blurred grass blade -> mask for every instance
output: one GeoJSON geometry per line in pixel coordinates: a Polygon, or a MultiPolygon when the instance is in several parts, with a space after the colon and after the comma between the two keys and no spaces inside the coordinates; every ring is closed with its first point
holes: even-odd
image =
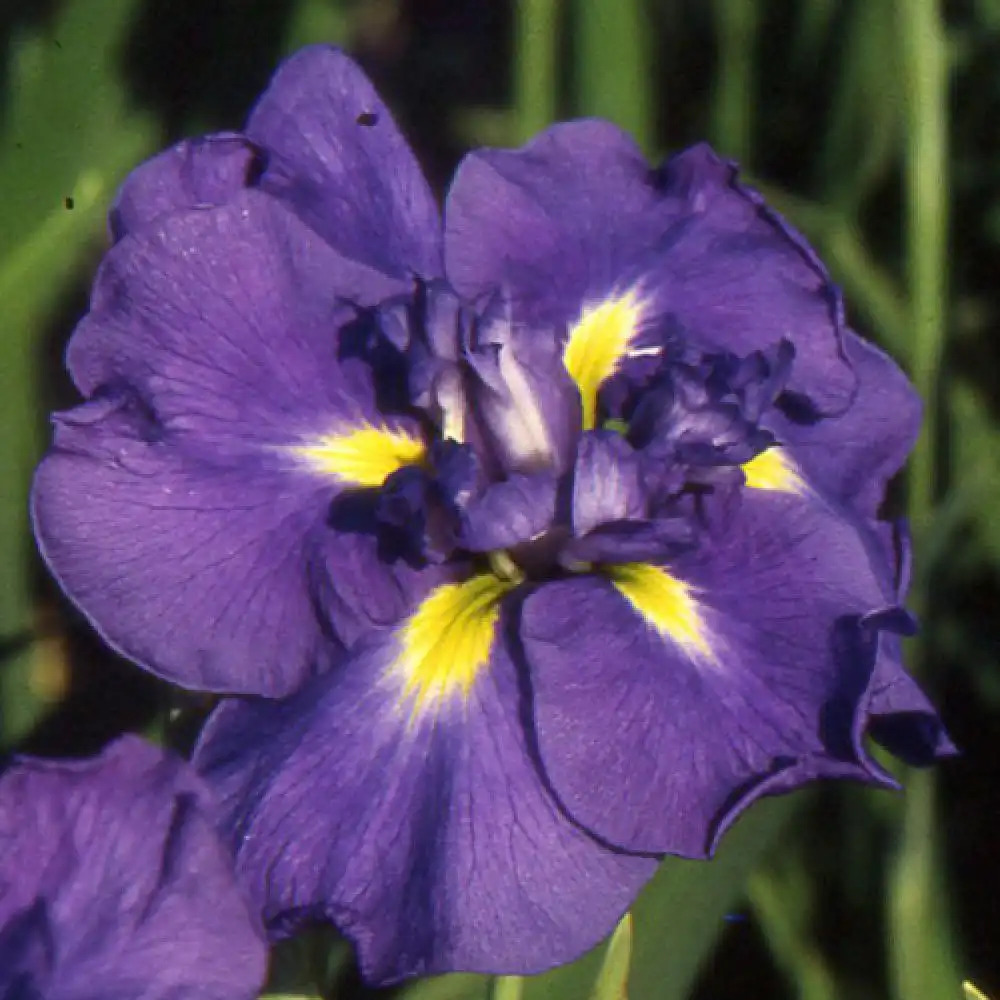
{"type": "Polygon", "coordinates": [[[348,0],[301,0],[294,9],[284,42],[283,48],[288,54],[319,39],[332,44],[342,45],[349,48],[352,41],[352,35],[356,25],[348,5],[348,0]]]}
{"type": "Polygon", "coordinates": [[[646,4],[639,0],[576,0],[573,7],[575,36],[573,76],[574,82],[574,114],[603,117],[615,122],[630,133],[647,153],[652,152],[654,141],[653,79],[650,52],[651,33],[646,14],[646,4]]]}
{"type": "Polygon", "coordinates": [[[833,23],[838,10],[842,5],[842,0],[799,0],[797,18],[793,31],[789,54],[798,66],[807,66],[812,70],[819,58],[823,47],[831,36],[833,23]]]}
{"type": "Polygon", "coordinates": [[[895,167],[899,146],[903,98],[900,92],[898,57],[893,44],[895,26],[891,4],[881,1],[849,4],[844,37],[844,53],[839,62],[828,125],[824,133],[819,163],[824,201],[838,206],[853,219],[860,205],[895,167]]]}
{"type": "Polygon", "coordinates": [[[627,986],[631,962],[633,931],[631,913],[626,913],[611,936],[606,949],[604,960],[600,969],[590,1000],[627,1000],[627,986]]]}
{"type": "Polygon", "coordinates": [[[491,1000],[491,978],[487,976],[463,973],[456,973],[417,980],[408,985],[401,991],[400,996],[406,1000],[491,1000]]]}
{"type": "MultiPolygon", "coordinates": [[[[725,925],[725,917],[740,900],[747,877],[797,807],[798,796],[788,796],[757,802],[726,836],[712,862],[667,858],[631,909],[633,924],[629,986],[631,999],[684,1000],[692,988],[699,971],[725,925]]],[[[524,1000],[578,1000],[589,995],[607,952],[602,944],[577,962],[525,981],[524,1000]]]]}
{"type": "Polygon", "coordinates": [[[747,167],[751,162],[754,130],[753,113],[755,105],[755,69],[754,64],[758,18],[758,0],[714,0],[713,7],[718,51],[711,131],[713,142],[724,156],[735,158],[747,167]]]}
{"type": "Polygon", "coordinates": [[[513,75],[514,79],[514,110],[516,141],[523,142],[551,123],[557,116],[558,96],[559,0],[518,0],[515,12],[516,21],[513,75]]]}
{"type": "Polygon", "coordinates": [[[818,886],[800,851],[780,852],[765,868],[754,873],[750,879],[748,897],[755,918],[776,963],[794,989],[798,1000],[838,1000],[844,994],[835,981],[833,972],[816,946],[813,937],[818,886]]]}
{"type": "MultiPolygon", "coordinates": [[[[85,246],[102,232],[104,209],[126,169],[148,153],[155,133],[148,120],[131,112],[115,68],[121,44],[137,3],[133,0],[76,0],[65,5],[50,31],[25,32],[13,39],[9,71],[10,85],[0,138],[0,188],[4,193],[0,214],[0,300],[5,305],[0,361],[0,425],[4,434],[0,455],[0,634],[4,639],[33,634],[35,616],[30,578],[32,554],[26,507],[29,478],[40,449],[38,385],[42,333],[85,246]]],[[[30,643],[5,660],[0,691],[0,735],[7,745],[25,735],[44,705],[32,688],[33,647],[30,643]]]]}
{"type": "Polygon", "coordinates": [[[952,932],[948,894],[941,862],[935,812],[935,775],[933,771],[910,769],[904,780],[903,816],[895,857],[890,869],[888,930],[892,979],[896,1000],[948,1000],[959,995],[961,977],[952,932]]]}
{"type": "MultiPolygon", "coordinates": [[[[908,510],[918,551],[929,534],[938,497],[938,452],[948,288],[948,116],[949,86],[946,30],[939,0],[894,0],[902,90],[906,97],[905,186],[908,294],[913,346],[909,359],[912,378],[925,405],[924,424],[910,466],[908,510]]],[[[908,770],[899,839],[889,876],[888,945],[894,1000],[950,1000],[959,994],[961,979],[949,911],[947,886],[941,860],[935,810],[935,776],[932,771],[908,770]]],[[[933,629],[933,617],[927,614],[929,589],[923,584],[912,591],[910,606],[933,629]]]]}
{"type": "MultiPolygon", "coordinates": [[[[948,291],[948,149],[947,126],[949,91],[946,35],[938,0],[895,0],[896,20],[903,91],[906,97],[905,193],[907,220],[907,279],[912,329],[910,363],[911,377],[926,406],[923,429],[912,459],[909,487],[909,514],[918,546],[929,525],[937,492],[936,459],[940,374],[946,334],[946,303],[948,291]]],[[[920,616],[922,595],[914,594],[911,602],[920,616]]]]}

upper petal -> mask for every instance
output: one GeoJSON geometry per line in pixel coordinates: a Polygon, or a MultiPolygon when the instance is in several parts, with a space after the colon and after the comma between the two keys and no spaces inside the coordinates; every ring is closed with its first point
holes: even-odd
{"type": "Polygon", "coordinates": [[[75,332],[68,349],[67,364],[78,388],[87,396],[117,380],[139,385],[159,409],[197,410],[216,429],[230,423],[257,437],[272,431],[277,421],[284,431],[312,432],[316,426],[303,418],[330,413],[372,419],[372,379],[360,358],[354,331],[340,332],[357,315],[350,303],[405,293],[410,286],[343,257],[280,205],[263,194],[248,189],[220,208],[171,214],[116,244],[105,257],[94,282],[90,312],[75,332]]]}
{"type": "Polygon", "coordinates": [[[115,240],[155,222],[165,214],[222,205],[251,184],[262,167],[262,152],[243,136],[232,133],[222,133],[201,138],[183,140],[153,157],[132,171],[123,184],[109,213],[109,227],[115,240]]]}
{"type": "Polygon", "coordinates": [[[510,294],[519,320],[538,327],[562,325],[577,316],[588,298],[609,293],[656,238],[661,225],[655,214],[661,200],[654,185],[652,173],[635,143],[617,127],[602,121],[590,120],[553,125],[519,150],[482,149],[465,156],[449,189],[445,210],[445,259],[448,278],[462,297],[477,301],[499,288],[510,294]]]}
{"type": "Polygon", "coordinates": [[[694,343],[708,350],[724,349],[742,356],[788,339],[796,346],[796,364],[788,386],[824,412],[841,411],[848,403],[856,381],[842,349],[843,308],[824,268],[806,242],[751,191],[736,183],[736,166],[721,160],[705,146],[696,146],[671,158],[660,172],[649,168],[635,144],[614,126],[597,120],[554,125],[520,150],[482,150],[469,155],[458,170],[446,204],[445,253],[447,276],[463,296],[480,299],[499,287],[511,296],[517,318],[538,324],[578,326],[608,302],[627,297],[642,322],[622,343],[625,351],[640,333],[655,337],[678,325],[694,343]]]}
{"type": "Polygon", "coordinates": [[[575,957],[606,934],[655,868],[654,860],[608,851],[567,819],[548,792],[536,764],[531,738],[524,728],[523,679],[503,640],[494,642],[489,661],[460,698],[436,712],[410,715],[396,637],[385,636],[356,648],[353,659],[284,702],[229,702],[216,711],[203,736],[195,760],[222,800],[243,876],[276,935],[317,916],[334,921],[355,941],[365,978],[380,984],[411,975],[458,970],[531,974],[575,957]]]}
{"type": "Polygon", "coordinates": [[[298,52],[281,66],[250,116],[245,130],[248,138],[268,152],[266,168],[259,181],[260,188],[280,198],[343,255],[401,279],[417,274],[428,279],[440,273],[440,224],[437,206],[417,163],[388,110],[356,63],[341,51],[326,45],[313,45],[298,52]]]}
{"type": "Polygon", "coordinates": [[[747,803],[754,787],[794,767],[800,782],[828,775],[880,781],[883,773],[870,765],[855,730],[875,664],[872,646],[859,640],[863,616],[887,603],[883,570],[872,563],[883,557],[851,523],[798,496],[748,491],[726,535],[670,563],[672,586],[655,588],[638,578],[625,588],[593,576],[541,587],[525,604],[521,633],[531,673],[539,748],[544,769],[562,803],[586,828],[627,849],[705,855],[722,821],[730,821],[747,803]]]}
{"type": "MultiPolygon", "coordinates": [[[[345,487],[372,485],[357,478],[358,456],[346,448],[359,430],[376,426],[420,440],[414,421],[379,415],[377,373],[354,355],[340,283],[357,272],[294,216],[259,192],[247,191],[220,209],[171,215],[114,246],[97,277],[92,310],[70,341],[69,366],[88,403],[57,418],[54,449],[38,469],[33,495],[33,521],[44,556],[65,589],[112,644],[156,672],[185,686],[280,695],[322,664],[330,640],[348,641],[368,614],[353,601],[333,607],[328,598],[342,569],[352,572],[351,584],[378,594],[393,588],[375,546],[360,542],[358,524],[335,521],[330,504],[345,487]]],[[[375,464],[406,459],[391,448],[375,464]]]]}
{"type": "Polygon", "coordinates": [[[265,974],[266,948],[235,879],[231,860],[212,828],[211,801],[198,779],[180,759],[127,736],[94,760],[72,762],[19,759],[0,777],[0,937],[4,960],[0,970],[0,994],[7,996],[13,975],[53,1000],[97,996],[111,1000],[164,1000],[181,995],[199,1000],[245,1000],[257,996],[265,974]],[[21,931],[20,947],[13,953],[17,929],[21,931]]]}

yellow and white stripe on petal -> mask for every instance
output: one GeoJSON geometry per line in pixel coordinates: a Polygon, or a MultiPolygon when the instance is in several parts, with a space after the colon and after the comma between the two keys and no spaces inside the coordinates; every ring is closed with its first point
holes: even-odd
{"type": "Polygon", "coordinates": [[[399,648],[389,671],[401,685],[401,704],[409,706],[412,719],[453,699],[465,700],[489,660],[500,616],[500,603],[503,597],[517,585],[515,581],[503,580],[491,573],[482,573],[462,582],[441,585],[429,594],[400,629],[399,648]]]}
{"type": "Polygon", "coordinates": [[[716,658],[711,641],[712,637],[692,588],[660,567],[645,563],[625,563],[603,567],[603,572],[608,576],[615,587],[649,626],[676,645],[692,659],[714,662],[716,658]]]}
{"type": "Polygon", "coordinates": [[[426,445],[422,439],[401,430],[365,423],[327,434],[289,449],[314,471],[350,486],[379,488],[391,474],[403,466],[423,463],[426,456],[426,445]]]}
{"type": "Polygon", "coordinates": [[[807,486],[797,467],[786,451],[779,447],[771,447],[760,453],[742,466],[745,477],[746,486],[753,489],[798,494],[807,493],[807,486]]]}
{"type": "Polygon", "coordinates": [[[571,327],[563,355],[564,366],[578,387],[581,398],[584,431],[594,429],[596,425],[597,399],[600,386],[615,371],[641,329],[644,313],[644,303],[636,289],[626,292],[585,308],[576,323],[571,327]]]}

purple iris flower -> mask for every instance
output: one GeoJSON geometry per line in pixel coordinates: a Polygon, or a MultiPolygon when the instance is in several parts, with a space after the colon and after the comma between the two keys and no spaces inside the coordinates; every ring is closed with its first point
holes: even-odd
{"type": "Polygon", "coordinates": [[[529,973],[572,959],[608,932],[666,852],[701,858],[754,799],[827,776],[891,785],[865,747],[870,734],[909,760],[928,761],[951,749],[932,708],[899,664],[905,547],[875,516],[886,485],[914,443],[920,405],[896,365],[845,327],[840,297],[813,251],[706,146],[693,147],[653,170],[623,132],[599,120],[555,125],[519,151],[479,150],[463,160],[447,196],[443,219],[394,121],[358,68],[339,51],[317,46],[284,64],[241,133],[182,143],[135,171],[112,210],[113,246],[98,273],[90,312],[72,338],[67,364],[87,402],[56,417],[55,444],[36,478],[33,513],[41,548],[60,582],[110,643],[159,675],[189,687],[252,696],[224,701],[202,734],[195,761],[219,795],[242,875],[275,937],[317,917],[334,921],[356,942],[364,974],[374,982],[451,969],[529,973]]]}
{"type": "Polygon", "coordinates": [[[265,974],[267,948],[233,872],[232,859],[213,828],[208,793],[187,763],[133,737],[124,737],[95,759],[80,761],[15,760],[0,777],[0,995],[7,1000],[172,1000],[181,996],[195,1000],[248,1000],[257,996],[265,974]]]}

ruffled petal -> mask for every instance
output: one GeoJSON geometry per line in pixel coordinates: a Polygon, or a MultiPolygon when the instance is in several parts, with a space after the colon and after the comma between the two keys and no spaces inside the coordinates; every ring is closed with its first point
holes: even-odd
{"type": "Polygon", "coordinates": [[[344,53],[330,46],[314,45],[299,51],[281,66],[251,114],[245,130],[248,138],[267,151],[267,163],[258,185],[285,202],[341,254],[398,278],[435,277],[440,273],[440,224],[437,206],[412,153],[389,112],[360,68],[344,53]]]}
{"type": "Polygon", "coordinates": [[[248,1000],[257,996],[265,974],[266,946],[234,876],[232,861],[212,828],[212,805],[204,787],[184,762],[135,738],[124,737],[94,760],[69,762],[19,759],[0,779],[0,994],[54,999],[97,996],[110,1000],[164,1000],[181,995],[197,1000],[248,1000]]]}
{"type": "Polygon", "coordinates": [[[166,214],[223,205],[254,182],[263,165],[262,152],[244,137],[231,132],[194,139],[185,139],[155,156],[131,172],[120,189],[109,214],[109,227],[114,240],[153,224],[166,214]]]}
{"type": "Polygon", "coordinates": [[[589,120],[554,125],[519,150],[477,150],[464,158],[452,182],[445,207],[445,256],[448,279],[463,298],[479,302],[501,289],[510,296],[518,319],[534,327],[562,326],[578,315],[584,302],[612,291],[654,243],[664,223],[656,214],[662,203],[642,153],[628,135],[609,123],[589,120]]]}
{"type": "MultiPolygon", "coordinates": [[[[673,157],[660,171],[652,171],[631,139],[608,122],[582,121],[552,126],[520,150],[483,150],[470,154],[459,167],[446,204],[445,253],[447,275],[462,296],[481,300],[500,288],[511,298],[516,318],[539,327],[584,328],[614,324],[621,357],[648,337],[656,342],[679,328],[695,346],[744,356],[787,339],[794,344],[797,359],[788,386],[822,412],[839,412],[847,406],[856,382],[842,348],[843,317],[840,297],[809,245],[752,191],[737,184],[735,166],[719,159],[707,146],[696,146],[673,157]]],[[[605,363],[605,377],[615,369],[605,363]]]]}
{"type": "Polygon", "coordinates": [[[865,715],[869,721],[868,731],[873,738],[893,754],[912,766],[925,766],[958,753],[934,707],[918,685],[903,667],[899,640],[893,633],[881,631],[874,637],[877,647],[876,665],[866,694],[865,715]]]}
{"type": "Polygon", "coordinates": [[[540,754],[546,774],[564,806],[587,830],[627,849],[705,856],[721,824],[730,822],[756,794],[753,789],[781,775],[795,774],[795,784],[829,775],[883,783],[886,776],[869,761],[860,742],[867,720],[863,710],[875,663],[874,644],[861,641],[865,615],[888,604],[882,551],[851,523],[800,497],[748,492],[723,538],[705,539],[696,551],[676,557],[667,572],[650,567],[605,580],[595,576],[547,584],[525,602],[521,634],[530,669],[540,754]]]}
{"type": "Polygon", "coordinates": [[[244,880],[277,937],[310,919],[329,919],[355,941],[364,977],[377,984],[407,976],[457,970],[529,974],[572,959],[606,934],[655,868],[655,860],[608,851],[569,821],[546,790],[524,722],[524,678],[503,641],[495,642],[489,662],[461,700],[414,718],[392,662],[397,655],[393,638],[384,637],[359,646],[351,660],[284,702],[232,701],[220,707],[210,721],[196,753],[196,763],[220,796],[244,880]]]}
{"type": "Polygon", "coordinates": [[[643,488],[639,458],[620,434],[608,431],[585,434],[578,447],[573,479],[572,506],[573,532],[580,537],[608,522],[644,519],[648,514],[646,493],[643,488]]]}
{"type": "Polygon", "coordinates": [[[461,545],[470,551],[479,552],[510,548],[539,537],[552,526],[557,512],[558,483],[555,476],[545,473],[523,475],[515,473],[509,479],[489,485],[481,495],[471,500],[461,512],[461,545]]]}
{"type": "Polygon", "coordinates": [[[894,362],[876,347],[848,331],[845,340],[846,353],[858,377],[858,389],[852,403],[842,414],[817,421],[796,421],[775,410],[768,412],[767,425],[784,445],[807,482],[838,502],[852,506],[865,516],[873,517],[884,498],[888,482],[900,469],[916,441],[921,419],[921,402],[906,377],[894,362]]]}
{"type": "Polygon", "coordinates": [[[325,661],[330,640],[348,641],[368,615],[342,620],[339,635],[323,602],[344,568],[355,574],[350,583],[381,595],[385,575],[379,553],[370,545],[358,556],[357,524],[335,521],[330,505],[345,487],[368,486],[373,463],[385,472],[407,459],[399,441],[419,439],[415,422],[400,417],[388,422],[379,415],[377,373],[354,355],[347,321],[353,314],[338,298],[341,258],[282,207],[258,192],[245,192],[222,209],[166,216],[158,227],[120,241],[108,256],[96,282],[93,309],[70,341],[69,368],[88,403],[57,417],[54,449],[38,469],[33,496],[34,525],[43,553],[62,586],[112,645],[168,679],[197,688],[276,695],[286,693],[325,661]],[[337,531],[352,537],[341,546],[333,544],[337,531]]]}

